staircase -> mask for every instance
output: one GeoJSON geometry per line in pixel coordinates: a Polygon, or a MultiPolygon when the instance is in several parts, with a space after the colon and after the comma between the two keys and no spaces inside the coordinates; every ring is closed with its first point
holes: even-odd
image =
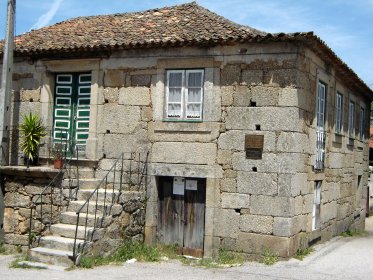
{"type": "MultiPolygon", "coordinates": [[[[52,224],[50,227],[48,235],[40,237],[38,244],[39,247],[31,248],[30,255],[33,261],[68,267],[74,264],[73,257],[73,252],[75,236],[77,214],[76,216],[76,211],[85,203],[87,194],[92,192],[98,183],[99,180],[86,178],[88,179],[81,179],[80,181],[85,188],[78,190],[76,197],[77,197],[77,201],[70,201],[66,211],[60,213],[60,223],[52,224]]],[[[80,224],[77,231],[77,245],[83,244],[86,231],[92,231],[94,222],[94,214],[89,214],[87,223],[88,227],[81,226],[86,222],[80,219],[79,224],[80,224]]],[[[62,182],[64,187],[69,183],[66,179],[62,182]]],[[[94,213],[93,207],[89,208],[88,213],[94,213]]],[[[102,204],[102,197],[99,197],[100,204],[102,204]]],[[[96,218],[103,219],[100,215],[96,218]]],[[[64,192],[68,192],[70,190],[64,190],[64,192]]]]}
{"type": "MultiPolygon", "coordinates": [[[[99,229],[107,227],[111,223],[112,217],[121,213],[123,208],[118,202],[119,196],[122,191],[123,179],[126,173],[131,172],[131,164],[128,172],[123,171],[123,157],[122,160],[122,169],[118,170],[114,165],[103,179],[94,178],[94,170],[90,170],[86,168],[79,171],[78,180],[69,178],[65,178],[62,182],[64,197],[70,197],[68,204],[60,214],[56,223],[51,223],[49,227],[33,244],[37,244],[37,247],[31,248],[29,252],[32,262],[23,262],[31,266],[41,267],[45,264],[63,267],[70,267],[79,261],[79,255],[84,251],[89,250],[95,235],[99,233],[99,229]],[[114,177],[112,176],[113,170],[114,166],[114,177]],[[122,177],[117,174],[124,174],[122,177]]],[[[116,164],[121,163],[118,158],[116,164]]],[[[131,181],[131,174],[129,178],[131,181]]]]}

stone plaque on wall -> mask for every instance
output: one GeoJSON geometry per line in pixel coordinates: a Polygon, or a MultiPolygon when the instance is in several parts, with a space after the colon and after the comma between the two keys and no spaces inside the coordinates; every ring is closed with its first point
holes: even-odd
{"type": "Polygon", "coordinates": [[[254,135],[246,134],[245,137],[245,146],[246,158],[249,159],[262,159],[263,147],[264,139],[264,135],[254,135]]]}

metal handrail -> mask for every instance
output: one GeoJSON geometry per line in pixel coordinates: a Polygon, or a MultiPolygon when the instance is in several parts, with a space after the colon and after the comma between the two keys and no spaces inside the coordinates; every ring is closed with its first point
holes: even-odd
{"type": "MultiPolygon", "coordinates": [[[[119,183],[118,200],[122,193],[123,175],[125,173],[123,168],[124,164],[124,153],[122,153],[120,157],[118,157],[107,172],[105,176],[99,182],[96,187],[90,194],[86,200],[80,208],[76,212],[77,217],[76,222],[76,226],[74,238],[73,253],[73,258],[76,262],[78,253],[78,249],[83,248],[88,240],[89,234],[92,242],[94,232],[96,228],[102,227],[103,222],[103,218],[109,214],[107,211],[106,199],[111,190],[108,190],[108,178],[110,173],[114,171],[113,177],[111,193],[112,197],[111,202],[111,206],[113,206],[115,202],[115,193],[116,175],[118,162],[120,165],[120,174],[119,183]],[[103,214],[101,220],[101,226],[98,226],[98,221],[97,217],[98,205],[99,190],[104,184],[103,214]],[[94,214],[93,230],[91,232],[87,231],[89,206],[92,200],[96,200],[92,202],[95,203],[94,214]],[[79,226],[80,217],[85,214],[84,229],[83,243],[77,247],[78,232],[79,226]],[[92,199],[95,194],[96,194],[96,198],[92,199]],[[82,212],[86,209],[85,213],[82,212]]],[[[140,153],[139,155],[137,172],[138,172],[138,179],[137,183],[140,187],[143,177],[144,179],[144,174],[139,174],[147,171],[146,167],[149,153],[148,151],[145,161],[143,162],[144,168],[140,171],[140,153]]],[[[132,161],[136,160],[136,153],[131,153],[129,170],[130,180],[131,182],[132,168],[132,161]]]]}
{"type": "MultiPolygon", "coordinates": [[[[77,218],[76,222],[76,226],[74,238],[73,255],[73,259],[76,260],[77,256],[77,249],[76,247],[79,223],[81,213],[86,206],[86,214],[84,226],[84,242],[87,238],[87,230],[88,218],[89,204],[94,194],[96,193],[95,207],[94,222],[94,228],[96,228],[97,222],[97,211],[99,191],[98,191],[105,182],[104,195],[104,204],[103,208],[105,213],[106,206],[107,186],[108,176],[113,169],[115,170],[117,164],[121,159],[122,166],[121,170],[123,170],[123,163],[124,153],[122,153],[121,156],[116,159],[114,163],[111,167],[106,174],[97,185],[83,204],[76,212],[77,218]]],[[[114,187],[115,181],[113,182],[113,191],[112,196],[114,196],[114,187]]],[[[122,173],[120,175],[122,178],[122,173]]],[[[120,180],[120,184],[122,183],[120,180]]],[[[119,189],[121,189],[121,185],[120,187],[119,189]]],[[[114,181],[115,177],[114,175],[114,181]]],[[[112,202],[113,205],[113,199],[112,202]]]]}
{"type": "MultiPolygon", "coordinates": [[[[36,209],[37,204],[40,200],[40,215],[41,223],[43,223],[43,197],[49,188],[50,190],[51,188],[50,197],[50,217],[49,226],[51,226],[53,218],[53,203],[54,185],[55,181],[67,170],[67,166],[69,166],[71,161],[72,161],[72,154],[70,157],[68,161],[67,158],[67,153],[66,151],[68,148],[67,144],[65,147],[65,151],[63,159],[64,165],[48,184],[48,185],[43,188],[43,189],[34,200],[31,205],[30,208],[29,231],[29,243],[28,245],[30,249],[33,241],[32,232],[33,209],[36,209]]],[[[62,186],[60,189],[61,193],[60,196],[60,200],[62,200],[62,186]]],[[[78,154],[79,152],[78,147],[76,147],[76,153],[78,154]]],[[[62,201],[60,201],[60,206],[62,205],[62,201]]],[[[72,199],[70,195],[69,200],[72,199]]]]}

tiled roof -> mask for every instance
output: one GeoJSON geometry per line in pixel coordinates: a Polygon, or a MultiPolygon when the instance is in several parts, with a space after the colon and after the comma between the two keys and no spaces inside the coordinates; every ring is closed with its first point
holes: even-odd
{"type": "Polygon", "coordinates": [[[188,43],[201,44],[231,40],[235,40],[252,35],[264,35],[265,33],[252,28],[234,23],[192,2],[176,6],[150,10],[142,12],[95,16],[79,17],[26,33],[16,38],[16,53],[35,53],[56,50],[69,50],[99,48],[114,48],[156,46],[179,43],[183,45],[188,43]]]}
{"type": "MultiPolygon", "coordinates": [[[[80,17],[68,20],[20,35],[15,38],[16,45],[15,50],[15,56],[46,56],[55,55],[63,57],[71,55],[76,52],[82,53],[114,49],[150,48],[163,47],[194,46],[212,46],[222,44],[255,42],[255,43],[276,41],[301,42],[316,52],[319,56],[335,66],[342,79],[353,87],[372,96],[373,92],[323,41],[311,32],[286,34],[282,33],[274,34],[266,33],[250,27],[237,24],[200,6],[195,2],[140,12],[96,16],[80,17]]],[[[0,41],[0,56],[3,51],[3,41],[0,41]]]]}

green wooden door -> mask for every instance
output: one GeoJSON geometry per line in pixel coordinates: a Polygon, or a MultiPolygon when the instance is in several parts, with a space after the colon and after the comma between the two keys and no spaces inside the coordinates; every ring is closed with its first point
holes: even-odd
{"type": "Polygon", "coordinates": [[[89,132],[90,106],[91,84],[91,74],[87,73],[75,73],[73,74],[60,74],[56,75],[56,82],[54,102],[54,116],[53,139],[55,144],[60,143],[67,146],[68,155],[76,155],[75,150],[77,147],[80,153],[84,155],[89,132]]]}

